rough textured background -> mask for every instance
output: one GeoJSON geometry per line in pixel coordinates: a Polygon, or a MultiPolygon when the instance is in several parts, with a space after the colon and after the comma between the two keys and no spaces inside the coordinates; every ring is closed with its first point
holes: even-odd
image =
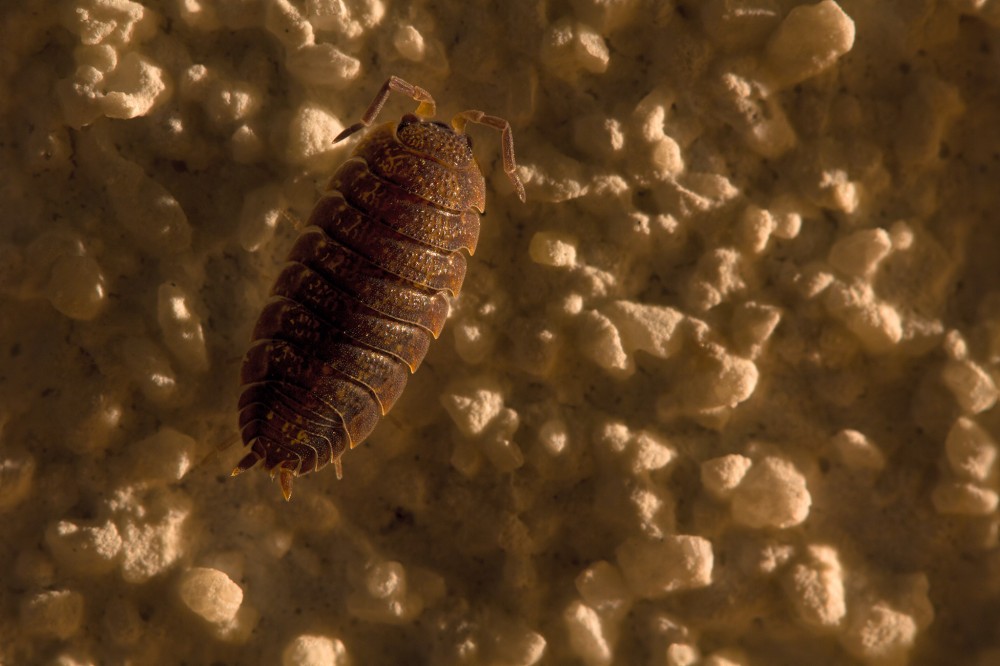
{"type": "MultiPolygon", "coordinates": [[[[7,664],[636,664],[667,665],[1000,663],[1000,599],[996,382],[1000,377],[1000,224],[1000,2],[971,0],[868,2],[570,0],[539,3],[398,2],[394,0],[70,0],[3,4],[0,28],[0,663],[7,664]],[[351,149],[331,138],[357,118],[390,72],[432,91],[442,118],[476,107],[511,119],[529,203],[519,204],[501,170],[496,132],[472,128],[490,192],[482,239],[449,324],[396,409],[364,446],[346,455],[342,483],[329,471],[300,479],[291,503],[257,470],[233,480],[237,371],[253,320],[325,176],[351,149]]],[[[382,115],[389,120],[414,106],[394,97],[382,115]]]]}

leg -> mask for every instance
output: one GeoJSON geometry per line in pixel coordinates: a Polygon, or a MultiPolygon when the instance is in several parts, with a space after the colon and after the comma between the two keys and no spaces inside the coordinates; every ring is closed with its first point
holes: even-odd
{"type": "Polygon", "coordinates": [[[402,93],[419,102],[419,105],[415,112],[418,116],[433,117],[435,113],[436,107],[434,100],[428,92],[421,88],[413,85],[395,76],[390,76],[378,92],[359,122],[349,127],[343,131],[335,138],[334,143],[341,141],[356,132],[372,124],[389,96],[390,92],[402,93]]]}
{"type": "Polygon", "coordinates": [[[522,203],[526,199],[523,185],[516,172],[516,164],[512,134],[509,122],[501,118],[488,115],[478,110],[467,110],[456,115],[452,121],[452,125],[458,133],[464,133],[466,122],[473,122],[501,130],[502,155],[504,171],[512,182],[522,203]]]}

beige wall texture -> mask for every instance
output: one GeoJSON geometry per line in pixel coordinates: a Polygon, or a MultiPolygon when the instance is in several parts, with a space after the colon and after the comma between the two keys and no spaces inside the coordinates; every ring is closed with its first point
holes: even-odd
{"type": "MultiPolygon", "coordinates": [[[[64,0],[2,4],[0,28],[0,664],[555,665],[1000,664],[1000,568],[997,443],[1000,432],[1000,2],[993,0],[842,1],[744,0],[563,0],[497,3],[372,0],[64,0]],[[471,107],[510,119],[528,202],[521,204],[502,170],[498,132],[470,126],[489,192],[479,245],[446,327],[400,401],[365,444],[345,454],[343,481],[329,469],[297,478],[291,503],[261,470],[229,478],[242,453],[236,421],[239,364],[271,285],[329,175],[357,142],[332,139],[356,120],[391,73],[432,92],[442,120],[471,107]]],[[[415,108],[414,101],[394,95],[380,117],[390,121],[415,108]]]]}

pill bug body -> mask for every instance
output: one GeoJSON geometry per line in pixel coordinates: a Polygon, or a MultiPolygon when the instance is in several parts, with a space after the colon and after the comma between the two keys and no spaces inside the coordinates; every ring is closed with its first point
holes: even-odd
{"type": "Polygon", "coordinates": [[[481,215],[485,208],[485,182],[463,130],[467,121],[484,124],[501,130],[504,167],[523,201],[525,191],[516,175],[512,139],[507,121],[476,111],[461,112],[449,126],[420,116],[434,116],[434,101],[427,92],[392,76],[384,85],[361,120],[338,136],[336,142],[371,124],[391,91],[402,92],[420,103],[416,113],[371,129],[332,178],[290,253],[254,329],[251,344],[242,364],[239,424],[243,441],[249,450],[232,471],[235,476],[262,461],[265,469],[279,476],[284,498],[290,499],[292,479],[333,463],[340,478],[342,453],[363,441],[402,394],[409,373],[417,371],[433,338],[439,337],[449,310],[448,298],[459,294],[466,271],[465,250],[472,254],[476,250],[481,215]]]}

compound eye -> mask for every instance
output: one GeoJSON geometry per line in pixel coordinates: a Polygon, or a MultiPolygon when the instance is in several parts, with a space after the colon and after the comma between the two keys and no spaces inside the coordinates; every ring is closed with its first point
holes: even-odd
{"type": "Polygon", "coordinates": [[[408,114],[403,115],[398,125],[397,129],[401,129],[409,125],[418,124],[422,122],[418,117],[410,113],[406,113],[408,114]]]}

